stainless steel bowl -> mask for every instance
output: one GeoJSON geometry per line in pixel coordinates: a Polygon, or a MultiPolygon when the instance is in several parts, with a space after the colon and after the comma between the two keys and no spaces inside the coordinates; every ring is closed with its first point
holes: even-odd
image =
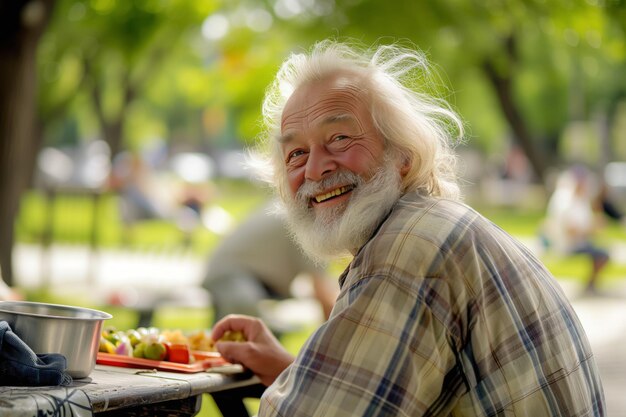
{"type": "Polygon", "coordinates": [[[95,366],[103,321],[112,318],[110,314],[95,310],[79,307],[34,302],[12,301],[0,301],[0,320],[7,321],[13,331],[36,353],[59,353],[65,356],[67,360],[67,372],[74,378],[78,379],[87,377],[93,370],[95,366]]]}

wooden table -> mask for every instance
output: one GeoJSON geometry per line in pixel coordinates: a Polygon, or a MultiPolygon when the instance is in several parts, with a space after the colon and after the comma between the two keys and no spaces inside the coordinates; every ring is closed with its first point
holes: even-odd
{"type": "Polygon", "coordinates": [[[189,374],[97,365],[89,378],[76,380],[68,387],[0,387],[0,415],[8,417],[28,415],[58,415],[78,417],[95,415],[99,417],[112,416],[193,416],[200,410],[202,394],[208,393],[212,395],[224,416],[249,416],[241,400],[248,397],[259,397],[264,388],[256,377],[247,372],[232,372],[232,368],[225,373],[204,372],[189,374]]]}

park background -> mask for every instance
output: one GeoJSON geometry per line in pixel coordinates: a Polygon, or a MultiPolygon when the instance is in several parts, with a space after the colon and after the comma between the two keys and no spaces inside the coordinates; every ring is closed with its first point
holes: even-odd
{"type": "MultiPolygon", "coordinates": [[[[546,204],[560,170],[581,162],[606,180],[623,210],[626,203],[626,2],[619,0],[399,1],[351,0],[13,0],[0,3],[0,225],[0,264],[4,281],[18,288],[27,299],[68,303],[103,308],[116,316],[111,323],[123,329],[136,322],[131,301],[112,303],[110,292],[148,287],[165,291],[198,286],[205,260],[223,235],[269,197],[269,190],[242,167],[245,152],[254,146],[260,133],[260,102],[280,63],[289,53],[305,50],[313,42],[329,37],[381,44],[396,42],[423,50],[433,66],[433,73],[424,75],[427,91],[448,100],[466,121],[467,139],[456,147],[461,157],[460,171],[465,199],[497,224],[530,245],[565,286],[582,286],[589,267],[583,257],[563,258],[543,250],[538,239],[546,204]],[[120,155],[138,157],[145,168],[146,187],[152,200],[161,204],[164,214],[150,218],[128,215],[123,208],[121,191],[111,183],[111,171],[120,155]],[[201,208],[195,215],[180,210],[189,196],[198,197],[201,208]]],[[[609,222],[596,238],[616,255],[602,276],[601,288],[610,293],[626,277],[625,228],[609,222]]],[[[208,326],[208,308],[181,308],[181,303],[157,310],[155,325],[191,330],[208,326]]],[[[306,326],[285,336],[284,342],[295,351],[311,328],[306,326]]],[[[180,298],[199,301],[192,290],[180,298]]],[[[204,416],[214,413],[208,400],[204,416]]]]}

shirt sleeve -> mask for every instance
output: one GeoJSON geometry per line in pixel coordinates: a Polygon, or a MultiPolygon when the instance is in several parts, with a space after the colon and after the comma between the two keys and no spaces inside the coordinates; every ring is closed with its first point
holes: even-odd
{"type": "Polygon", "coordinates": [[[455,365],[455,356],[450,348],[448,333],[422,301],[417,287],[411,288],[390,277],[376,276],[359,280],[341,295],[330,319],[311,336],[292,365],[267,390],[261,402],[260,416],[409,416],[427,415],[441,399],[442,388],[455,365]]]}

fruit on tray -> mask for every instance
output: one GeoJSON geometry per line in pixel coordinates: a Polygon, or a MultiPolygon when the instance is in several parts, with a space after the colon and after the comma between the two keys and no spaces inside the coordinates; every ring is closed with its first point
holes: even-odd
{"type": "Polygon", "coordinates": [[[102,332],[100,342],[99,351],[126,356],[162,361],[168,361],[188,364],[193,361],[190,351],[189,345],[181,337],[183,332],[162,332],[158,329],[153,327],[147,328],[130,329],[126,331],[121,331],[111,327],[107,327],[102,332]]]}
{"type": "MultiPolygon", "coordinates": [[[[207,351],[212,352],[216,351],[215,342],[211,338],[209,333],[203,330],[195,332],[187,336],[180,330],[161,330],[155,327],[147,328],[143,327],[122,331],[112,327],[107,327],[102,331],[99,348],[100,352],[161,361],[167,361],[188,364],[194,361],[191,351],[207,351]]],[[[237,331],[227,331],[219,341],[245,341],[244,333],[237,331]]]]}
{"type": "Polygon", "coordinates": [[[189,345],[173,343],[168,345],[168,360],[174,362],[187,364],[191,362],[192,357],[189,349],[189,345]]]}
{"type": "Polygon", "coordinates": [[[198,331],[193,333],[188,336],[188,341],[190,346],[192,350],[207,351],[212,352],[216,351],[215,342],[206,331],[198,331]]]}
{"type": "MultiPolygon", "coordinates": [[[[172,361],[168,356],[168,352],[166,344],[164,342],[154,341],[153,342],[147,343],[143,349],[143,357],[147,359],[156,360],[161,361],[166,359],[172,361]]],[[[188,364],[188,358],[187,361],[188,364]]]]}

